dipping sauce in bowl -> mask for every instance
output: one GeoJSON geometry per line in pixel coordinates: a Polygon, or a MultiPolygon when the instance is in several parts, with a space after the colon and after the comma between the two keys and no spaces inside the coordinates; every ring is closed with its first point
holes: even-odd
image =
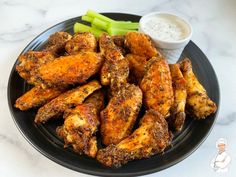
{"type": "Polygon", "coordinates": [[[192,28],[190,24],[185,20],[184,19],[173,14],[159,12],[155,12],[146,15],[141,18],[139,24],[139,31],[148,35],[151,37],[154,43],[159,50],[162,54],[168,61],[170,63],[176,63],[178,60],[185,46],[187,45],[191,38],[192,34],[192,28]]]}

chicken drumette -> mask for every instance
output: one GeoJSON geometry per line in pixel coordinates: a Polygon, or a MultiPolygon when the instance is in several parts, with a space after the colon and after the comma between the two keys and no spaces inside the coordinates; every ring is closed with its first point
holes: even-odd
{"type": "Polygon", "coordinates": [[[99,123],[99,113],[104,106],[104,93],[100,90],[98,90],[91,95],[86,99],[84,103],[77,106],[73,109],[68,111],[64,114],[64,118],[65,120],[63,126],[58,127],[57,130],[57,134],[64,139],[65,144],[65,148],[66,147],[70,145],[73,147],[74,151],[81,154],[83,153],[91,157],[95,157],[98,149],[97,146],[97,140],[96,135],[95,135],[98,129],[99,123]]]}

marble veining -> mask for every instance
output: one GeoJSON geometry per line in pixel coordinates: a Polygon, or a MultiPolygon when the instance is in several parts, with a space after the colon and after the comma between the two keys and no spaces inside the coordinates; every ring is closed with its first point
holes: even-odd
{"type": "Polygon", "coordinates": [[[0,158],[0,176],[18,177],[20,176],[29,177],[33,176],[38,177],[43,177],[54,176],[61,177],[90,176],[73,171],[56,164],[39,153],[26,141],[15,126],[10,114],[7,101],[7,85],[9,74],[14,63],[19,54],[30,41],[43,31],[61,21],[81,15],[88,9],[92,9],[101,12],[119,12],[143,15],[149,12],[156,11],[163,11],[175,13],[181,16],[187,20],[192,24],[194,31],[192,39],[208,57],[215,70],[220,84],[221,98],[221,106],[219,112],[217,121],[211,133],[201,146],[188,158],[172,167],[157,173],[151,174],[146,176],[152,177],[156,176],[169,177],[197,177],[220,176],[229,177],[236,176],[236,170],[235,166],[236,156],[235,152],[236,148],[236,140],[235,127],[236,113],[235,109],[236,103],[236,81],[234,78],[236,74],[236,47],[235,43],[236,39],[236,0],[199,0],[195,1],[191,0],[150,0],[146,1],[140,0],[131,0],[127,1],[113,0],[85,0],[39,0],[0,0],[0,69],[0,158]],[[220,137],[228,139],[228,152],[232,159],[232,163],[228,173],[224,174],[218,174],[213,171],[210,166],[210,162],[216,153],[215,142],[220,137]]]}

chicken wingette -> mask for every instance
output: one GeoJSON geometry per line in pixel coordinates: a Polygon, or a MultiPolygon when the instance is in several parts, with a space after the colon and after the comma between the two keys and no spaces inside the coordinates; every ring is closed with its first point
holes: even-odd
{"type": "Polygon", "coordinates": [[[46,47],[44,50],[45,51],[51,52],[53,55],[58,56],[63,55],[65,52],[65,48],[66,42],[70,40],[72,37],[69,33],[65,32],[64,32],[60,31],[62,32],[57,32],[51,35],[50,36],[47,42],[46,47]]]}
{"type": "Polygon", "coordinates": [[[71,145],[73,147],[74,151],[80,154],[85,154],[91,157],[95,157],[97,153],[98,148],[97,147],[97,142],[96,133],[98,129],[99,124],[99,114],[101,110],[104,106],[104,94],[101,90],[97,90],[99,91],[96,91],[85,100],[85,102],[79,105],[75,108],[66,112],[64,115],[65,120],[63,125],[57,128],[57,134],[64,139],[65,145],[64,147],[67,147],[71,145]]]}
{"type": "Polygon", "coordinates": [[[39,86],[36,86],[34,87],[25,93],[20,97],[16,100],[15,107],[18,108],[23,111],[33,108],[41,106],[50,101],[54,98],[58,96],[65,91],[65,88],[43,88],[39,86]]]}
{"type": "Polygon", "coordinates": [[[148,110],[149,109],[153,109],[161,113],[165,118],[169,116],[170,112],[170,109],[172,105],[174,100],[172,83],[170,71],[168,64],[166,60],[162,58],[158,58],[154,57],[147,62],[146,67],[147,70],[140,84],[140,87],[143,92],[144,98],[144,102],[148,110]]]}
{"type": "Polygon", "coordinates": [[[185,79],[187,83],[187,108],[189,108],[188,110],[192,116],[198,119],[203,119],[205,118],[216,111],[217,107],[215,103],[209,98],[206,91],[199,81],[198,80],[193,72],[192,67],[191,61],[189,59],[185,59],[180,62],[181,70],[185,79]]]}
{"type": "Polygon", "coordinates": [[[102,111],[100,115],[101,117],[101,135],[103,144],[107,145],[112,144],[116,144],[120,142],[120,141],[130,135],[131,132],[140,109],[142,104],[142,91],[137,86],[129,84],[127,84],[123,87],[122,87],[118,94],[113,96],[110,100],[106,108],[102,111]]]}
{"type": "Polygon", "coordinates": [[[140,82],[142,79],[144,75],[145,71],[145,66],[147,62],[147,61],[146,57],[141,56],[132,54],[128,54],[124,57],[129,61],[129,64],[130,74],[134,75],[136,82],[136,83],[140,83],[140,82]]]}
{"type": "Polygon", "coordinates": [[[152,57],[161,56],[161,55],[157,50],[154,45],[149,36],[145,34],[137,32],[127,32],[125,38],[125,44],[126,46],[130,51],[133,54],[141,56],[148,58],[148,59],[152,57]]]}
{"type": "Polygon", "coordinates": [[[127,60],[124,57],[121,52],[114,43],[110,36],[104,33],[100,36],[99,41],[99,45],[101,54],[105,57],[105,61],[103,66],[101,70],[101,84],[104,85],[111,85],[111,89],[113,93],[118,91],[124,84],[126,84],[129,73],[129,64],[127,60]]]}
{"type": "Polygon", "coordinates": [[[79,52],[83,52],[87,51],[96,52],[97,48],[97,41],[95,37],[92,33],[88,32],[83,32],[85,33],[77,33],[73,36],[71,40],[67,41],[65,48],[67,52],[69,55],[78,54],[79,52]]]}
{"type": "Polygon", "coordinates": [[[58,86],[56,87],[71,85],[81,83],[79,84],[84,83],[87,79],[93,75],[98,72],[103,62],[103,58],[98,54],[93,52],[81,52],[81,53],[74,55],[68,56],[64,56],[57,59],[42,66],[38,69],[38,72],[35,80],[37,80],[48,86],[58,86]]]}
{"type": "Polygon", "coordinates": [[[44,51],[28,51],[28,52],[22,55],[20,55],[18,59],[19,63],[18,65],[17,63],[16,69],[20,76],[24,79],[30,84],[36,84],[37,82],[36,78],[35,80],[35,74],[36,76],[39,67],[45,64],[54,60],[56,60],[55,59],[54,55],[50,52],[44,51]]]}
{"type": "Polygon", "coordinates": [[[37,113],[35,119],[35,123],[44,123],[50,119],[55,118],[63,114],[65,110],[82,103],[86,98],[87,97],[95,91],[101,88],[101,86],[98,81],[95,81],[95,80],[86,84],[73,89],[66,92],[60,95],[49,102],[40,108],[37,113]]]}
{"type": "Polygon", "coordinates": [[[97,160],[106,166],[111,167],[119,167],[123,164],[127,163],[129,161],[143,158],[147,158],[155,154],[163,152],[166,147],[170,144],[172,137],[168,130],[168,125],[166,121],[163,116],[159,113],[153,110],[148,110],[140,122],[140,126],[129,136],[116,145],[110,145],[104,149],[100,149],[97,154],[97,160]]]}
{"type": "Polygon", "coordinates": [[[183,76],[181,70],[180,72],[179,64],[171,64],[169,65],[172,79],[172,83],[174,92],[174,103],[171,108],[171,115],[169,123],[170,123],[171,127],[178,131],[181,131],[184,124],[186,115],[185,114],[185,109],[187,94],[186,88],[186,84],[187,84],[183,76]]]}

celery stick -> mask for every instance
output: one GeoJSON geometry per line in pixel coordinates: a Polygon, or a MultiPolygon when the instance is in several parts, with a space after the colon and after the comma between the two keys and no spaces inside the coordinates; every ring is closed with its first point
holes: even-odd
{"type": "Polygon", "coordinates": [[[89,26],[76,22],[74,25],[74,33],[81,32],[89,32],[93,33],[96,37],[98,37],[104,32],[95,28],[93,28],[89,26]]]}
{"type": "Polygon", "coordinates": [[[111,22],[109,25],[109,27],[114,28],[129,29],[138,29],[139,25],[139,23],[137,22],[120,22],[114,21],[116,22],[111,22]]]}
{"type": "Polygon", "coordinates": [[[88,10],[86,14],[88,16],[93,18],[97,18],[103,21],[107,22],[111,22],[115,21],[103,15],[91,10],[88,10]]]}
{"type": "Polygon", "coordinates": [[[124,35],[128,32],[133,31],[137,31],[135,30],[127,29],[115,28],[109,27],[107,31],[108,31],[108,34],[112,36],[115,35],[124,35]]]}
{"type": "Polygon", "coordinates": [[[92,22],[92,24],[96,26],[98,28],[103,30],[107,30],[108,26],[108,23],[97,18],[94,18],[92,22]]]}
{"type": "Polygon", "coordinates": [[[89,22],[91,23],[93,20],[93,18],[85,15],[83,15],[81,19],[84,21],[89,22]]]}

